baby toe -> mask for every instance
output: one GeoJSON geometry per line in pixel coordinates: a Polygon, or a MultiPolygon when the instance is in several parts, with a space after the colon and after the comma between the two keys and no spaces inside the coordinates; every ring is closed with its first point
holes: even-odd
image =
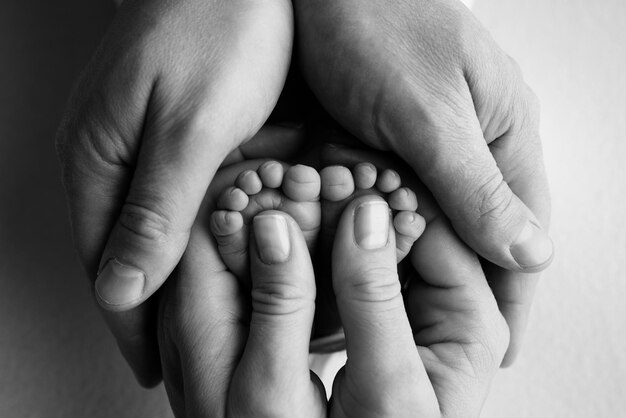
{"type": "Polygon", "coordinates": [[[393,224],[395,229],[398,234],[411,238],[415,241],[421,236],[425,228],[425,221],[423,217],[415,212],[409,211],[401,211],[394,217],[393,224]]]}
{"type": "Polygon", "coordinates": [[[394,191],[400,187],[401,183],[401,179],[399,174],[395,170],[389,169],[384,169],[378,177],[376,181],[376,186],[381,192],[386,193],[390,193],[394,191]]]}
{"type": "Polygon", "coordinates": [[[248,275],[248,230],[244,223],[243,218],[240,212],[224,211],[216,211],[211,215],[210,225],[210,229],[214,236],[217,243],[218,251],[228,269],[240,279],[245,279],[248,275]]]}
{"type": "Polygon", "coordinates": [[[393,224],[396,231],[396,254],[398,263],[406,257],[414,244],[424,231],[425,225],[425,219],[415,212],[405,211],[400,212],[394,217],[393,224]]]}
{"type": "Polygon", "coordinates": [[[409,188],[405,187],[401,187],[392,192],[389,196],[388,199],[389,204],[392,209],[400,211],[407,211],[416,212],[418,205],[417,198],[415,192],[409,188]]]}
{"type": "Polygon", "coordinates": [[[220,195],[218,199],[217,206],[219,209],[223,209],[233,211],[240,211],[246,208],[249,202],[249,197],[244,191],[237,187],[229,187],[223,191],[220,195]]]}
{"type": "Polygon", "coordinates": [[[283,180],[284,170],[282,164],[276,161],[268,161],[260,166],[257,171],[260,179],[265,187],[272,188],[279,188],[283,180]]]}
{"type": "Polygon", "coordinates": [[[240,212],[234,211],[219,210],[212,213],[210,224],[210,229],[214,236],[221,237],[231,235],[241,230],[243,226],[243,219],[240,212]]]}
{"type": "Polygon", "coordinates": [[[240,173],[235,182],[235,185],[242,190],[248,195],[253,195],[259,193],[262,189],[263,185],[261,180],[259,176],[256,171],[250,170],[246,170],[240,173]]]}
{"type": "Polygon", "coordinates": [[[331,201],[339,201],[345,199],[354,193],[355,187],[354,180],[351,172],[347,167],[341,166],[330,166],[325,168],[320,172],[321,182],[321,194],[322,198],[331,201]]]}
{"type": "Polygon", "coordinates": [[[321,185],[320,175],[314,168],[303,165],[295,165],[288,169],[284,176],[282,187],[283,192],[288,198],[298,202],[313,201],[319,200],[321,185]]]}
{"type": "Polygon", "coordinates": [[[353,169],[354,182],[357,189],[368,189],[372,188],[376,184],[377,176],[377,170],[375,166],[370,163],[365,162],[357,164],[353,169]]]}

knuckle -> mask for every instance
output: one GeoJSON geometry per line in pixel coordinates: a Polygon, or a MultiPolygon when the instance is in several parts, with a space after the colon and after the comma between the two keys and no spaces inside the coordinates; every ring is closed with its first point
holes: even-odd
{"type": "Polygon", "coordinates": [[[263,283],[255,283],[252,290],[252,300],[253,310],[257,313],[273,316],[288,315],[298,312],[310,306],[314,303],[312,296],[295,284],[285,282],[285,278],[280,277],[269,280],[265,280],[263,283]]]}
{"type": "Polygon", "coordinates": [[[513,195],[509,188],[507,183],[503,179],[500,173],[496,173],[490,178],[482,183],[475,195],[477,200],[476,204],[477,216],[477,223],[480,225],[488,224],[495,220],[500,220],[511,211],[513,203],[513,195]]]}
{"type": "Polygon", "coordinates": [[[367,267],[361,271],[346,277],[346,280],[342,280],[337,293],[339,297],[366,303],[383,303],[393,300],[401,295],[401,287],[397,272],[386,267],[367,267]]]}
{"type": "Polygon", "coordinates": [[[78,139],[77,150],[91,161],[106,166],[113,166],[126,165],[123,156],[125,153],[121,148],[121,137],[115,133],[113,129],[107,128],[105,123],[94,121],[84,124],[76,133],[78,139]]]}
{"type": "Polygon", "coordinates": [[[167,241],[174,231],[173,222],[169,217],[145,205],[126,202],[123,207],[118,221],[121,228],[132,235],[141,239],[157,243],[162,243],[167,241]]]}
{"type": "Polygon", "coordinates": [[[128,161],[129,150],[125,148],[122,137],[114,126],[109,125],[106,118],[99,118],[87,115],[88,110],[84,110],[81,115],[73,115],[68,117],[68,121],[63,122],[57,133],[55,140],[56,151],[64,172],[71,175],[75,170],[84,173],[98,173],[107,172],[111,169],[128,166],[132,162],[128,161]]]}
{"type": "Polygon", "coordinates": [[[144,108],[138,104],[146,94],[146,87],[152,78],[146,76],[146,71],[141,71],[133,63],[126,60],[119,67],[128,68],[127,72],[113,71],[101,73],[93,69],[93,62],[82,74],[73,87],[70,99],[66,107],[62,121],[56,133],[55,144],[59,157],[62,161],[71,160],[68,164],[77,164],[86,159],[91,163],[122,164],[137,150],[138,141],[129,141],[139,134],[140,126],[137,122],[138,117],[143,115],[144,108]],[[135,99],[130,103],[125,103],[126,112],[120,112],[120,90],[134,93],[135,99]],[[143,74],[142,81],[135,80],[143,74]]]}

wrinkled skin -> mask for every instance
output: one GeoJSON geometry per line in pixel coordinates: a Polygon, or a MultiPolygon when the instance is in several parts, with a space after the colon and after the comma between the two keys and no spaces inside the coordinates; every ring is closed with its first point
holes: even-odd
{"type": "MultiPolygon", "coordinates": [[[[251,249],[252,294],[228,271],[220,258],[207,225],[213,199],[226,185],[214,184],[193,230],[189,246],[176,272],[163,288],[159,320],[159,335],[165,382],[172,406],[177,416],[289,416],[316,417],[328,415],[333,417],[406,416],[478,416],[492,379],[500,364],[508,343],[508,330],[486,281],[477,258],[458,238],[427,192],[420,199],[420,206],[430,225],[411,253],[411,262],[420,277],[411,274],[411,282],[403,300],[396,270],[394,234],[384,249],[365,254],[350,238],[355,201],[345,211],[337,233],[333,257],[333,282],[347,340],[348,362],[336,378],[331,401],[327,408],[323,387],[309,370],[306,360],[313,316],[312,309],[315,282],[312,265],[302,235],[299,245],[293,243],[290,263],[268,265],[258,262],[255,248],[251,249]]],[[[331,150],[332,159],[371,158],[371,154],[351,150],[347,153],[331,150]]],[[[409,184],[419,192],[426,191],[416,180],[409,184]]],[[[377,156],[376,164],[384,167],[385,161],[377,156]]]]}
{"type": "Polygon", "coordinates": [[[538,276],[533,273],[545,268],[552,260],[552,244],[546,232],[549,223],[550,201],[539,136],[539,110],[535,96],[523,81],[517,64],[501,50],[468,9],[455,0],[418,1],[295,0],[298,53],[305,79],[326,110],[346,129],[371,147],[393,151],[407,162],[432,193],[457,232],[468,245],[488,261],[485,266],[497,300],[511,330],[511,343],[504,364],[511,364],[520,347],[538,276]],[[531,239],[523,231],[526,226],[535,232],[531,239]]]}
{"type": "Polygon", "coordinates": [[[156,291],[175,267],[186,247],[191,226],[213,175],[227,154],[254,135],[268,117],[280,95],[290,62],[293,33],[292,7],[290,1],[208,0],[165,1],[139,0],[124,2],[98,50],[75,87],[57,137],[57,148],[62,165],[76,247],[91,280],[114,259],[142,275],[146,281],[139,287],[140,293],[124,294],[124,280],[99,280],[95,282],[96,297],[124,355],[143,385],[158,384],[160,375],[151,303],[140,304],[156,291]]]}
{"type": "MultiPolygon", "coordinates": [[[[139,294],[124,291],[123,283],[95,281],[96,297],[123,353],[142,384],[150,386],[161,380],[154,324],[154,301],[148,299],[170,274],[183,253],[201,201],[216,170],[227,154],[253,135],[264,122],[277,101],[289,66],[293,36],[293,19],[290,1],[136,1],[124,3],[99,49],[76,86],[57,137],[76,246],[92,281],[114,258],[145,278],[139,294]]],[[[526,220],[548,228],[549,196],[542,163],[536,100],[523,82],[515,65],[494,43],[466,9],[452,1],[382,2],[296,0],[301,60],[306,79],[324,107],[349,130],[371,146],[390,149],[403,156],[435,196],[457,232],[475,251],[495,264],[484,264],[497,301],[511,331],[511,343],[504,364],[509,364],[519,349],[537,277],[517,272],[542,270],[549,261],[523,266],[513,260],[509,248],[526,220]]]]}

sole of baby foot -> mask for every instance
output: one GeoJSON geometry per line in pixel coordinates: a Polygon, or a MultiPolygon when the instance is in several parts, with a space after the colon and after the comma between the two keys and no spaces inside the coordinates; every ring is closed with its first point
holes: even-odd
{"type": "MultiPolygon", "coordinates": [[[[259,166],[256,170],[244,169],[232,181],[232,185],[223,190],[217,200],[217,210],[211,215],[210,228],[218,244],[218,250],[226,266],[238,277],[245,280],[249,277],[249,226],[258,213],[268,210],[277,210],[289,214],[300,227],[310,250],[316,247],[321,221],[320,190],[321,185],[319,173],[312,167],[301,165],[292,166],[276,161],[267,161],[259,166]]],[[[229,172],[233,172],[231,166],[229,172]]]]}

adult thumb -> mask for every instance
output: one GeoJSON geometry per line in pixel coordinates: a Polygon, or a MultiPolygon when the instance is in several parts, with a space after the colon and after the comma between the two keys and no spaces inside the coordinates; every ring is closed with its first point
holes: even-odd
{"type": "Polygon", "coordinates": [[[345,330],[348,361],[343,372],[338,375],[333,387],[333,404],[340,405],[340,410],[349,412],[351,416],[400,416],[408,411],[414,414],[429,416],[433,405],[437,405],[436,397],[416,348],[404,304],[397,272],[394,231],[388,205],[381,197],[370,195],[355,199],[345,208],[338,226],[333,249],[333,283],[340,315],[345,330]]]}
{"type": "Polygon", "coordinates": [[[171,273],[179,261],[186,246],[192,226],[211,179],[222,160],[232,147],[229,141],[221,141],[208,131],[206,125],[192,122],[186,128],[173,134],[177,140],[168,142],[161,134],[145,135],[129,189],[103,252],[95,285],[96,296],[101,306],[110,311],[126,311],[139,305],[155,292],[171,273]]]}
{"type": "Polygon", "coordinates": [[[307,416],[316,417],[325,416],[326,402],[323,386],[317,377],[310,373],[308,363],[309,344],[315,308],[315,278],[307,246],[302,233],[296,222],[287,214],[277,211],[264,211],[253,219],[250,256],[252,287],[252,310],[249,335],[243,355],[233,378],[230,391],[230,408],[233,416],[307,416]]]}
{"type": "MultiPolygon", "coordinates": [[[[532,173],[524,172],[523,180],[513,174],[520,171],[525,160],[538,160],[542,158],[530,140],[526,143],[523,138],[515,138],[519,143],[515,153],[508,153],[506,158],[493,158],[503,153],[498,151],[499,147],[509,147],[512,138],[507,137],[487,145],[471,99],[468,94],[459,98],[458,111],[443,110],[435,114],[430,114],[425,120],[409,120],[403,112],[388,115],[383,124],[390,127],[391,146],[402,155],[430,190],[460,236],[479,254],[493,263],[510,270],[524,272],[533,272],[545,269],[552,262],[553,246],[545,228],[532,211],[512,190],[515,182],[528,182],[528,178],[533,178],[532,173]]],[[[405,109],[411,109],[413,114],[419,114],[419,109],[415,108],[415,100],[409,93],[398,95],[405,109]]],[[[535,185],[542,191],[545,186],[542,182],[535,185]]],[[[538,171],[543,167],[540,160],[536,166],[538,171]]]]}

